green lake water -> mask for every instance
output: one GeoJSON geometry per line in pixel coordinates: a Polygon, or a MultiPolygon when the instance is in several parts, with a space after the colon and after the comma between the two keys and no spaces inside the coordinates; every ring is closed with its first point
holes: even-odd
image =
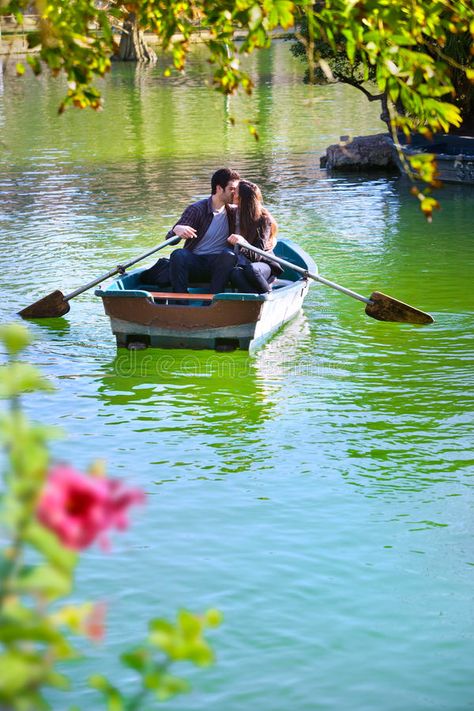
{"type": "Polygon", "coordinates": [[[147,502],[125,535],[115,537],[111,555],[89,550],[81,562],[75,599],[105,599],[109,605],[107,642],[93,648],[87,660],[70,668],[77,690],[72,698],[52,697],[55,711],[61,711],[74,701],[92,711],[101,708],[97,695],[86,687],[87,674],[97,670],[117,676],[126,687],[132,679],[113,658],[130,643],[142,639],[148,617],[173,614],[179,606],[197,611],[216,606],[225,614],[223,626],[211,634],[218,661],[210,670],[186,671],[194,692],[160,706],[181,711],[461,711],[474,710],[473,535],[473,463],[474,189],[447,185],[439,195],[443,207],[428,225],[399,175],[331,176],[318,167],[321,153],[341,136],[383,132],[377,109],[350,87],[308,88],[301,83],[302,68],[282,42],[249,62],[256,84],[254,97],[226,99],[205,89],[203,75],[209,71],[198,51],[187,78],[162,79],[162,67],[115,66],[104,84],[105,112],[55,114],[65,85],[48,77],[15,79],[13,63],[7,67],[0,85],[0,157],[1,321],[11,321],[19,309],[58,287],[66,293],[159,243],[187,203],[208,194],[211,173],[226,164],[260,184],[266,201],[280,225],[280,236],[294,239],[315,258],[323,275],[367,295],[377,288],[433,314],[437,322],[429,327],[382,323],[367,318],[360,303],[320,285],[313,285],[301,314],[252,357],[247,354],[180,351],[117,352],[100,300],[91,291],[74,300],[66,318],[30,324],[36,340],[27,356],[50,376],[58,391],[29,397],[26,406],[32,418],[63,427],[68,438],[53,444],[54,456],[84,468],[95,458],[106,458],[109,473],[147,490],[147,502]],[[261,141],[255,142],[242,121],[247,117],[257,122],[261,141]]]}

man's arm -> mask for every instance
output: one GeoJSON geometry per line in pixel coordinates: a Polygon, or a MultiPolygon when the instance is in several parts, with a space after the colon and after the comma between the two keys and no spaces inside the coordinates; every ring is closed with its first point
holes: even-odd
{"type": "Polygon", "coordinates": [[[167,234],[167,238],[171,238],[175,235],[181,238],[188,239],[192,239],[196,237],[200,222],[201,213],[196,204],[191,204],[186,208],[177,222],[167,234]]]}

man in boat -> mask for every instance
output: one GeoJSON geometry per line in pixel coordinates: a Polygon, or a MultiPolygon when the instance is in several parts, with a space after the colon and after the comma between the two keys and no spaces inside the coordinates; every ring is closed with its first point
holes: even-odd
{"type": "Polygon", "coordinates": [[[185,240],[184,248],[175,250],[170,256],[170,279],[174,293],[187,293],[188,282],[210,282],[210,293],[224,292],[231,272],[236,263],[237,257],[227,239],[235,230],[235,209],[231,208],[240,176],[236,171],[229,168],[221,168],[211,176],[211,197],[203,199],[188,206],[178,221],[167,235],[167,239],[174,235],[185,240]]]}

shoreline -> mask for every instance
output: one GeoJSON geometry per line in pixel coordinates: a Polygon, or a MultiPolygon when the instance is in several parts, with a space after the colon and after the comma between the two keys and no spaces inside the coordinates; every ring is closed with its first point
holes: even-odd
{"type": "MultiPolygon", "coordinates": [[[[8,18],[0,17],[0,57],[19,56],[27,54],[36,54],[40,51],[39,47],[29,48],[27,44],[27,34],[37,31],[37,23],[33,16],[25,16],[25,22],[20,28],[16,23],[4,21],[8,18]]],[[[191,44],[198,44],[204,41],[210,37],[210,32],[206,30],[197,30],[189,39],[191,44]]],[[[145,43],[154,48],[158,47],[162,44],[160,39],[156,34],[146,32],[144,36],[145,43]]],[[[273,39],[287,39],[294,36],[295,32],[289,32],[282,30],[276,30],[270,34],[273,39]]],[[[234,40],[243,40],[246,36],[246,32],[237,30],[234,34],[234,40]]],[[[114,41],[119,44],[122,32],[117,27],[114,35],[114,41]]],[[[179,41],[183,39],[183,35],[177,34],[172,37],[172,41],[179,41]]]]}

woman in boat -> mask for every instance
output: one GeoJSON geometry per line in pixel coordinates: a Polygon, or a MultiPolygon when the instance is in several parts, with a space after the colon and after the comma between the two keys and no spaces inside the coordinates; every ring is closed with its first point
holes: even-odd
{"type": "MultiPolygon", "coordinates": [[[[242,236],[248,242],[259,249],[266,251],[270,254],[276,244],[278,227],[276,222],[268,210],[264,207],[261,192],[257,185],[247,180],[240,180],[234,197],[237,207],[235,218],[236,228],[236,233],[230,235],[228,239],[229,243],[235,246],[239,244],[239,240],[242,236]]],[[[268,293],[271,289],[271,284],[282,271],[280,266],[240,246],[237,264],[231,273],[230,279],[233,286],[243,293],[268,293]]]]}

